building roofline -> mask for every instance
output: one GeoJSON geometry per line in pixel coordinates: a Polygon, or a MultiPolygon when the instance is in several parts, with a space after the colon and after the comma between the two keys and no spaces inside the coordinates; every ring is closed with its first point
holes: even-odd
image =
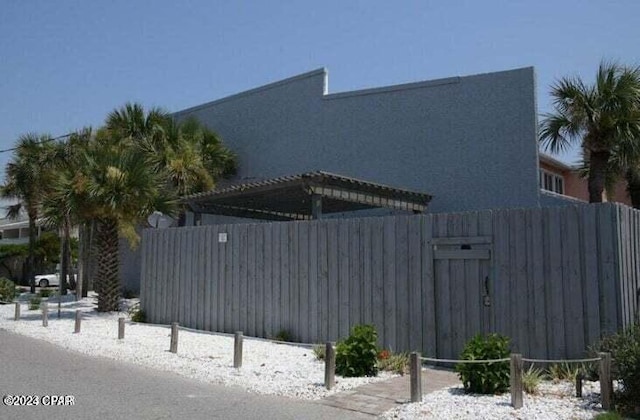
{"type": "Polygon", "coordinates": [[[328,69],[324,67],[284,79],[251,89],[218,99],[174,112],[172,116],[176,117],[236,99],[251,95],[285,85],[293,82],[320,75],[324,75],[324,86],[321,98],[328,100],[340,99],[348,97],[368,95],[423,88],[427,88],[460,83],[463,79],[480,77],[527,70],[535,68],[531,66],[512,69],[461,76],[457,76],[412,82],[369,88],[332,93],[328,93],[328,69]]]}
{"type": "Polygon", "coordinates": [[[234,94],[202,104],[187,108],[173,113],[173,116],[177,116],[213,106],[227,101],[240,98],[275,88],[297,81],[320,75],[327,75],[327,68],[320,68],[294,76],[274,82],[254,88],[234,94]]]}
{"type": "Polygon", "coordinates": [[[563,170],[574,171],[578,169],[575,165],[570,165],[555,158],[543,152],[538,153],[540,161],[544,162],[551,165],[558,167],[563,170]]]}

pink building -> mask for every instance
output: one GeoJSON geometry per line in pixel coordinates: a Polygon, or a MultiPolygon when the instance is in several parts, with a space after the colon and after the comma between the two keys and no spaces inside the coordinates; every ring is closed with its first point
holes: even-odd
{"type": "MultiPolygon", "coordinates": [[[[580,177],[578,168],[566,164],[546,154],[539,153],[539,187],[544,190],[578,199],[587,202],[589,200],[587,179],[580,177]]],[[[619,180],[615,186],[614,191],[603,194],[603,201],[610,201],[622,203],[631,206],[631,201],[626,189],[626,184],[623,180],[619,180]]]]}

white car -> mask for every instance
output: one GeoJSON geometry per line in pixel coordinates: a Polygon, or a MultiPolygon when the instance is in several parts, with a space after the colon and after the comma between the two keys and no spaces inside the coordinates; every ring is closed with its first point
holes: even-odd
{"type": "Polygon", "coordinates": [[[52,286],[59,286],[60,283],[59,274],[44,274],[35,276],[35,284],[42,288],[52,286]]]}

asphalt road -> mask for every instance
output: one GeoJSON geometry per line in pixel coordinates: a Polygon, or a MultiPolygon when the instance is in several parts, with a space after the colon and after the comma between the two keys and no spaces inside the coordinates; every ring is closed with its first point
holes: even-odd
{"type": "Polygon", "coordinates": [[[0,420],[16,419],[25,420],[35,419],[60,420],[101,419],[182,419],[186,420],[211,419],[372,419],[366,415],[308,402],[304,402],[283,398],[252,394],[240,389],[207,384],[165,372],[142,368],[132,364],[87,356],[67,351],[46,342],[25,337],[0,330],[0,397],[7,395],[35,395],[41,397],[47,395],[74,396],[75,405],[69,406],[23,406],[7,406],[0,402],[0,420]]]}

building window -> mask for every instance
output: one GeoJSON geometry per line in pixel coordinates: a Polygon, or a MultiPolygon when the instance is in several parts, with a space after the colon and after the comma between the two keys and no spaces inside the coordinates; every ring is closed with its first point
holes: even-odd
{"type": "Polygon", "coordinates": [[[540,169],[539,174],[539,187],[542,189],[560,194],[564,194],[564,180],[562,176],[540,169]]]}

